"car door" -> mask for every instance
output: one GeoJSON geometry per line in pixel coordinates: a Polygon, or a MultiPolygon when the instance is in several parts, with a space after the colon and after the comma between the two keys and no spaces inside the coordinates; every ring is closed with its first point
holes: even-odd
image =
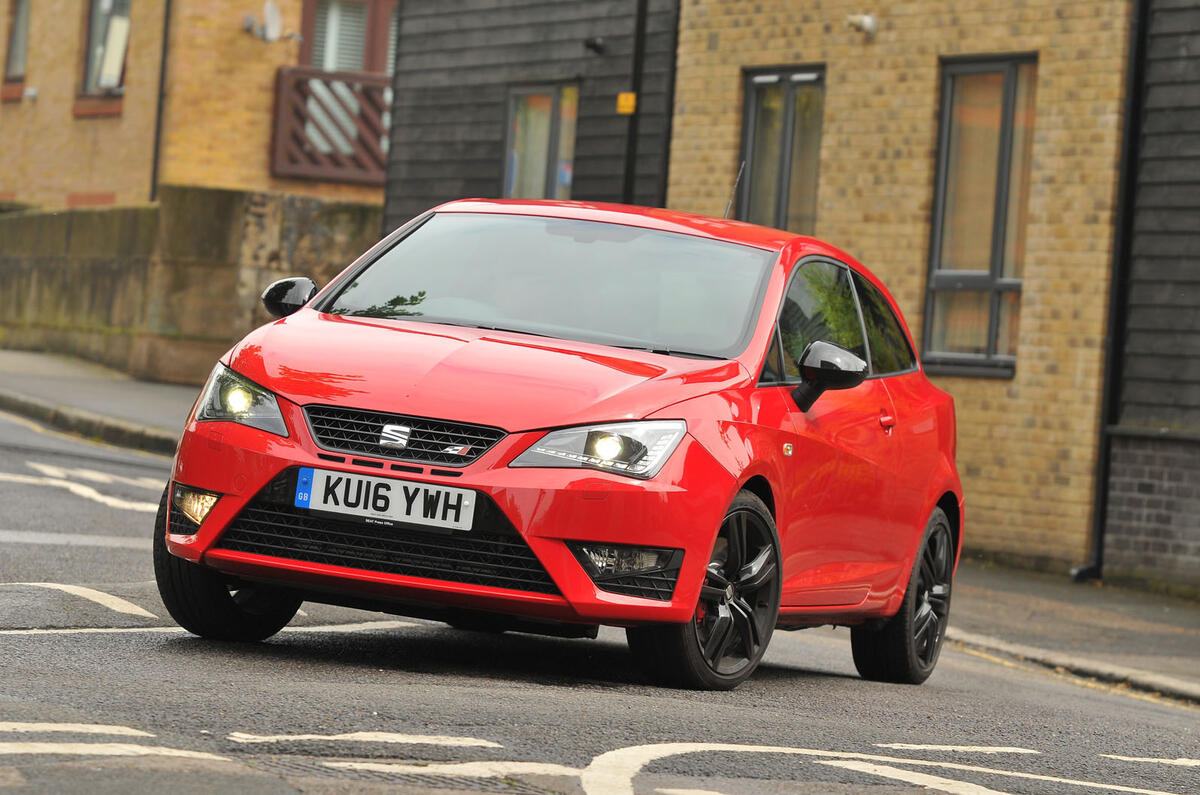
{"type": "MultiPolygon", "coordinates": [[[[890,567],[876,540],[886,529],[891,514],[884,472],[893,467],[893,450],[886,425],[892,415],[892,404],[885,384],[871,378],[853,389],[826,392],[805,412],[788,397],[788,417],[795,439],[785,478],[780,528],[784,575],[783,602],[785,606],[855,605],[864,600],[881,571],[890,567]]],[[[867,360],[867,345],[848,267],[821,257],[801,261],[793,271],[780,313],[772,356],[778,356],[779,384],[790,391],[800,380],[798,361],[807,345],[818,340],[832,341],[867,360]]]]}

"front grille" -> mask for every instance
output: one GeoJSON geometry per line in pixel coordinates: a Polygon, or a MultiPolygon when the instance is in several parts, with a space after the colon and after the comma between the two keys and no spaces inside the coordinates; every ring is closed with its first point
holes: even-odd
{"type": "Polygon", "coordinates": [[[316,443],[325,449],[414,462],[454,466],[463,466],[476,460],[506,435],[500,428],[372,411],[324,406],[307,406],[304,410],[316,443]],[[409,429],[403,448],[381,445],[381,436],[385,425],[398,425],[409,429]]]}
{"type": "Polygon", "coordinates": [[[409,526],[385,527],[318,516],[293,505],[297,469],[288,469],[255,496],[223,533],[215,548],[377,572],[549,594],[560,593],[536,556],[494,502],[485,494],[476,492],[476,513],[472,531],[449,533],[409,526]]]}
{"type": "Polygon", "coordinates": [[[671,600],[679,572],[678,568],[639,574],[634,574],[594,580],[596,586],[602,590],[633,596],[667,601],[671,600]]]}

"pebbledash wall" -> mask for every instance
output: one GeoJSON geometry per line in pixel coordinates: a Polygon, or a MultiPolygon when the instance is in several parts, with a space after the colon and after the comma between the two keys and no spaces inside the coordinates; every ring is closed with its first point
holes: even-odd
{"type": "Polygon", "coordinates": [[[289,195],[164,186],[157,204],[0,215],[0,346],[76,354],[151,380],[201,384],[218,357],[250,330],[270,320],[258,299],[263,288],[275,279],[304,273],[323,285],[378,240],[382,209],[375,205],[330,202],[289,195]]]}
{"type": "MultiPolygon", "coordinates": [[[[164,0],[142,0],[132,3],[123,95],[116,97],[80,97],[89,0],[38,0],[30,3],[28,51],[24,89],[36,89],[36,98],[25,96],[0,102],[0,201],[15,201],[47,208],[133,204],[150,200],[165,8],[164,0]]],[[[300,43],[293,37],[268,43],[241,30],[245,15],[261,14],[262,4],[237,0],[172,0],[158,173],[158,183],[306,195],[358,202],[383,203],[383,190],[377,187],[275,177],[271,175],[270,154],[275,107],[275,84],[277,67],[298,64],[300,43]]],[[[301,30],[303,0],[276,0],[286,33],[301,30]]],[[[0,4],[0,59],[7,48],[11,19],[8,0],[0,4]]]]}
{"type": "Polygon", "coordinates": [[[1012,561],[1060,571],[1086,560],[1091,536],[1108,293],[1114,231],[1130,9],[1127,0],[1027,0],[1023,2],[916,0],[892,2],[757,0],[683,0],[681,12],[668,195],[669,207],[721,216],[738,168],[742,142],[745,70],[760,67],[821,65],[826,85],[815,234],[845,248],[887,281],[919,341],[926,293],[943,58],[1034,53],[1037,59],[1036,102],[1026,249],[1015,374],[1010,378],[933,377],[935,382],[955,396],[958,415],[958,464],[965,484],[968,549],[1012,561]],[[872,38],[847,26],[846,17],[867,9],[877,17],[878,31],[872,38]]]}

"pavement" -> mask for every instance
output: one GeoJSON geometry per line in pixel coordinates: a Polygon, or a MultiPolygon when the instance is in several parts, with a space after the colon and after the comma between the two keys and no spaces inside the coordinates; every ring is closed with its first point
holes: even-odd
{"type": "MultiPolygon", "coordinates": [[[[1064,574],[1049,574],[1007,568],[964,558],[956,579],[948,638],[952,643],[1135,689],[1200,703],[1200,603],[1096,582],[1077,584],[1064,574]]],[[[172,454],[179,431],[198,393],[198,387],[143,382],[84,360],[50,354],[0,350],[0,410],[21,414],[59,428],[128,448],[172,454]]]]}

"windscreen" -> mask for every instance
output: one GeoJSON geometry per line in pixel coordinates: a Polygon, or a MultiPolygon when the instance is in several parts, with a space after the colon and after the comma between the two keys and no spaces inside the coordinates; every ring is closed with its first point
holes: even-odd
{"type": "Polygon", "coordinates": [[[333,314],[434,322],[504,330],[682,355],[730,358],[744,351],[761,303],[761,293],[775,253],[694,236],[615,224],[546,217],[474,213],[444,213],[436,214],[356,276],[322,310],[333,314]]]}

